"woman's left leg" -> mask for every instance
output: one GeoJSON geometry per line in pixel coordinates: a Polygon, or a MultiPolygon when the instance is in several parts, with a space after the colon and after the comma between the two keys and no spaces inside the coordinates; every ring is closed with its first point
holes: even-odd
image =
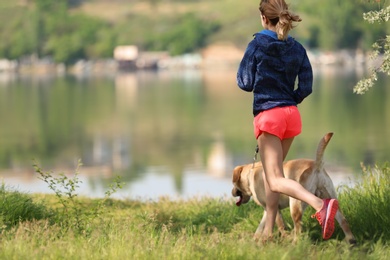
{"type": "MultiPolygon", "coordinates": [[[[266,206],[267,216],[264,229],[263,236],[267,239],[272,236],[273,231],[275,223],[276,216],[278,209],[278,205],[280,193],[276,192],[272,192],[268,184],[266,175],[264,170],[263,173],[263,177],[265,189],[266,199],[266,206]]],[[[276,156],[277,165],[280,165],[280,159],[281,161],[281,165],[278,171],[284,178],[283,167],[283,162],[287,155],[293,141],[294,137],[291,138],[288,138],[281,141],[281,150],[277,149],[274,153],[270,153],[269,155],[265,155],[264,152],[261,152],[261,157],[263,165],[269,163],[266,161],[271,161],[271,158],[268,158],[268,156],[276,156]],[[279,156],[282,155],[282,157],[279,156]]],[[[258,142],[259,147],[261,147],[260,136],[258,142]]]]}

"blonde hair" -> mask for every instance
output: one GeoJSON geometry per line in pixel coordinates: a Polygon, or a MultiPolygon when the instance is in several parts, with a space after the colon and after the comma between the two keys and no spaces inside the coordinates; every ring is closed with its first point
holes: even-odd
{"type": "Polygon", "coordinates": [[[288,6],[284,0],[261,0],[259,7],[261,14],[268,18],[272,25],[275,26],[277,35],[279,40],[286,40],[288,36],[289,31],[294,28],[293,22],[299,22],[302,20],[298,15],[294,14],[288,10],[288,6]]]}

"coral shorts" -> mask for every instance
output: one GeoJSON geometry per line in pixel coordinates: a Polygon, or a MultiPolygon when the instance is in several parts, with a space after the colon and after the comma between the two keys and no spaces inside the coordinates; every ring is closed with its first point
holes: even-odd
{"type": "Polygon", "coordinates": [[[254,134],[257,139],[263,132],[267,132],[280,138],[281,140],[294,137],[301,133],[302,127],[300,112],[296,106],[289,106],[285,107],[278,107],[268,110],[261,112],[255,117],[253,122],[254,128],[254,134]]]}

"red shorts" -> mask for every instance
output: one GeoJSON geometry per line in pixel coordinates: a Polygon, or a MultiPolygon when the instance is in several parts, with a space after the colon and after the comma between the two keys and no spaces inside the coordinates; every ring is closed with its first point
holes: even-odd
{"type": "Polygon", "coordinates": [[[282,140],[288,138],[295,137],[301,133],[302,127],[300,112],[296,106],[288,106],[286,107],[278,107],[268,110],[261,112],[255,117],[253,122],[254,126],[254,134],[256,139],[264,132],[272,134],[278,137],[282,140]]]}

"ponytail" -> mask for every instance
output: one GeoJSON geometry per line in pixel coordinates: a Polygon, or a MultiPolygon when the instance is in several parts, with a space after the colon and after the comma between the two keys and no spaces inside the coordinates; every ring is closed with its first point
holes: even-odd
{"type": "Polygon", "coordinates": [[[293,22],[299,22],[302,20],[299,16],[292,13],[288,10],[288,6],[284,0],[261,0],[259,7],[260,12],[264,15],[270,20],[271,24],[275,26],[277,35],[279,40],[286,40],[288,36],[289,31],[294,28],[293,22]]]}
{"type": "Polygon", "coordinates": [[[301,18],[297,15],[291,13],[286,9],[282,11],[281,11],[279,15],[279,19],[277,24],[276,25],[276,31],[279,40],[286,40],[288,36],[289,31],[294,28],[293,22],[300,22],[301,18]]]}

